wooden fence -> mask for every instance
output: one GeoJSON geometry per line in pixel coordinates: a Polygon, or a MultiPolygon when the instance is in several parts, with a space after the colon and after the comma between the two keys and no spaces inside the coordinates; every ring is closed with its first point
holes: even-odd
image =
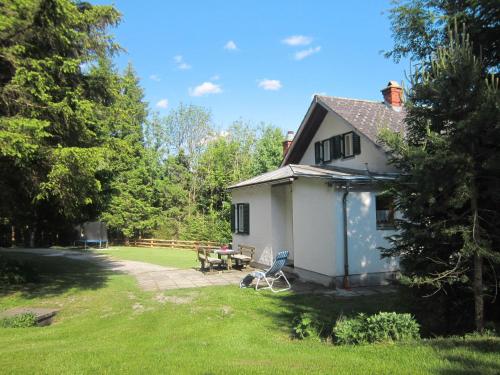
{"type": "Polygon", "coordinates": [[[130,244],[137,247],[141,247],[156,248],[160,247],[186,249],[190,249],[195,250],[198,248],[205,248],[209,249],[219,247],[221,246],[221,243],[216,242],[212,241],[191,241],[173,240],[151,239],[138,239],[130,242],[130,244]]]}

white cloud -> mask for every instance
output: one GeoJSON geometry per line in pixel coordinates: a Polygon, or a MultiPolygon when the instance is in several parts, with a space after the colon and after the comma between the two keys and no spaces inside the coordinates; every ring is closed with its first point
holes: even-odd
{"type": "Polygon", "coordinates": [[[224,46],[224,49],[229,50],[237,50],[238,48],[236,44],[233,40],[229,40],[224,46]]]}
{"type": "Polygon", "coordinates": [[[168,99],[164,98],[166,99],[163,99],[159,100],[156,104],[157,107],[164,109],[168,108],[169,103],[168,99]]]}
{"type": "Polygon", "coordinates": [[[174,61],[176,64],[178,69],[182,70],[186,70],[191,69],[191,65],[185,62],[183,56],[181,55],[178,55],[174,56],[174,61]]]}
{"type": "Polygon", "coordinates": [[[258,87],[262,88],[265,90],[276,91],[282,88],[282,85],[280,81],[279,80],[263,79],[264,80],[260,80],[258,84],[258,87]]]}
{"type": "Polygon", "coordinates": [[[212,81],[216,81],[220,79],[220,76],[219,75],[215,75],[211,77],[210,80],[212,81]]]}
{"type": "Polygon", "coordinates": [[[161,80],[161,79],[158,75],[154,74],[153,74],[149,76],[150,79],[156,82],[160,82],[161,80]]]}
{"type": "Polygon", "coordinates": [[[203,83],[197,86],[193,89],[190,88],[189,91],[190,96],[197,97],[206,95],[211,94],[217,94],[222,92],[220,85],[212,83],[213,82],[203,82],[203,83]]]}
{"type": "Polygon", "coordinates": [[[313,39],[313,38],[307,36],[299,35],[293,35],[282,40],[282,43],[286,44],[290,46],[296,46],[307,45],[311,43],[313,39]]]}
{"type": "Polygon", "coordinates": [[[320,52],[321,48],[321,46],[316,46],[318,47],[312,47],[305,50],[303,50],[296,52],[294,56],[295,60],[301,60],[307,57],[316,53],[320,52]]]}

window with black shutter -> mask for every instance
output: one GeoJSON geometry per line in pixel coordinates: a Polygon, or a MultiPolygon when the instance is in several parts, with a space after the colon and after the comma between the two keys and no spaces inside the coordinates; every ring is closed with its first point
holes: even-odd
{"type": "Polygon", "coordinates": [[[243,234],[249,234],[249,228],[250,224],[249,215],[250,215],[249,210],[249,204],[243,204],[243,219],[244,223],[243,228],[243,234]]]}
{"type": "Polygon", "coordinates": [[[331,144],[329,139],[322,141],[323,158],[323,162],[327,162],[331,161],[331,151],[330,146],[331,144]]]}
{"type": "Polygon", "coordinates": [[[231,207],[231,233],[235,233],[236,231],[236,205],[232,204],[231,207]]]}
{"type": "Polygon", "coordinates": [[[321,142],[316,142],[315,145],[315,164],[321,164],[322,162],[322,146],[321,142]]]}
{"type": "Polygon", "coordinates": [[[234,233],[243,234],[249,234],[249,222],[250,224],[249,215],[250,215],[249,208],[249,203],[240,203],[234,206],[236,206],[234,213],[235,230],[234,233]]]}
{"type": "Polygon", "coordinates": [[[344,158],[348,158],[354,156],[353,145],[353,133],[354,132],[344,133],[343,138],[342,157],[344,158]]]}
{"type": "Polygon", "coordinates": [[[332,159],[338,159],[341,157],[342,153],[341,146],[342,148],[341,142],[342,144],[342,136],[340,135],[338,135],[332,138],[332,159]]]}
{"type": "Polygon", "coordinates": [[[352,139],[353,147],[353,151],[354,155],[359,155],[361,152],[361,144],[360,137],[358,134],[354,133],[352,133],[353,137],[352,139]]]}

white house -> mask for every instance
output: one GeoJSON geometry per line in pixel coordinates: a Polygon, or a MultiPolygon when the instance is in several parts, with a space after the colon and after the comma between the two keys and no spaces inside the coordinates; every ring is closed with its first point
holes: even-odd
{"type": "Polygon", "coordinates": [[[395,177],[398,173],[387,162],[387,153],[377,141],[377,136],[382,127],[404,132],[404,109],[402,105],[402,88],[392,80],[382,91],[385,100],[380,102],[315,95],[313,100],[295,136],[290,132],[284,143],[284,158],[279,169],[258,176],[229,187],[232,193],[232,215],[233,247],[243,244],[256,247],[255,262],[262,266],[270,265],[277,252],[285,249],[290,251],[290,266],[301,279],[317,282],[327,285],[347,286],[380,284],[393,277],[398,268],[397,259],[381,259],[379,248],[388,245],[386,237],[393,234],[394,212],[391,198],[383,194],[382,182],[395,177]]]}

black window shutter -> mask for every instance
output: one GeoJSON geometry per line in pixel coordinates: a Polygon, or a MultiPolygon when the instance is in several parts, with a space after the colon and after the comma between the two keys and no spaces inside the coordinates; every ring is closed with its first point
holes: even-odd
{"type": "Polygon", "coordinates": [[[333,151],[333,159],[339,159],[341,156],[341,148],[342,136],[340,135],[336,135],[338,136],[333,137],[333,144],[334,142],[333,151]]]}
{"type": "Polygon", "coordinates": [[[245,234],[249,234],[249,222],[250,224],[249,217],[249,204],[243,204],[243,214],[244,228],[243,233],[245,234]]]}
{"type": "Polygon", "coordinates": [[[315,145],[315,164],[320,164],[322,160],[321,149],[321,144],[320,142],[316,142],[315,145]]]}
{"type": "Polygon", "coordinates": [[[353,151],[354,155],[358,155],[361,153],[360,136],[355,133],[353,133],[353,151]]]}
{"type": "Polygon", "coordinates": [[[235,233],[236,231],[236,205],[232,204],[231,207],[231,233],[235,233]]]}
{"type": "Polygon", "coordinates": [[[335,143],[334,138],[330,138],[329,140],[330,146],[330,160],[336,159],[335,158],[335,143]]]}

